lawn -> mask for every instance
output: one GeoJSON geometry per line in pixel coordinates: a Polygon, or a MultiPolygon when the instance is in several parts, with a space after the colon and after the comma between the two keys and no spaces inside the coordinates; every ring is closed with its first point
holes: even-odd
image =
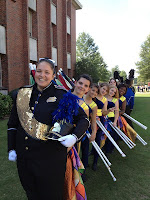
{"type": "MultiPolygon", "coordinates": [[[[150,152],[150,136],[150,129],[145,130],[136,125],[133,125],[138,133],[149,145],[144,146],[140,141],[136,140],[136,147],[131,150],[121,141],[119,142],[119,146],[127,156],[123,159],[116,149],[110,156],[109,159],[112,164],[111,170],[117,179],[114,183],[108,171],[100,159],[98,163],[98,169],[95,173],[91,170],[92,160],[92,156],[89,157],[89,167],[86,172],[88,176],[88,180],[85,184],[88,200],[150,200],[150,152]]],[[[16,168],[16,164],[8,161],[7,158],[7,151],[6,128],[7,120],[0,120],[0,200],[26,200],[24,192],[20,184],[17,173],[16,168]]],[[[131,117],[133,117],[148,127],[149,127],[150,111],[150,93],[136,93],[135,103],[134,110],[131,117]]]]}

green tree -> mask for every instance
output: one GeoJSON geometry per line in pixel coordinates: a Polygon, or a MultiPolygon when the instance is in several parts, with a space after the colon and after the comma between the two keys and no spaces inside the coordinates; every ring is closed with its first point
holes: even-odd
{"type": "Polygon", "coordinates": [[[123,70],[118,74],[122,77],[123,77],[124,82],[125,81],[127,77],[127,75],[125,71],[123,70]]]}
{"type": "Polygon", "coordinates": [[[108,81],[110,77],[110,73],[107,69],[107,66],[99,52],[99,48],[98,47],[94,42],[93,38],[88,34],[84,32],[82,33],[80,33],[76,43],[76,55],[77,59],[76,66],[76,77],[84,73],[89,74],[92,78],[94,83],[99,81],[103,82],[104,81],[108,81]]]}
{"type": "Polygon", "coordinates": [[[150,34],[147,38],[147,40],[141,45],[140,58],[140,62],[139,60],[136,64],[138,70],[139,76],[139,80],[143,82],[148,81],[150,81],[150,34]]]}

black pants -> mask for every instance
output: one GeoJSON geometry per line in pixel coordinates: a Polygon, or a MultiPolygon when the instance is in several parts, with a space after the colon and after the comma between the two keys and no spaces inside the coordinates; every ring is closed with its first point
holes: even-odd
{"type": "Polygon", "coordinates": [[[29,200],[62,200],[63,198],[63,189],[64,183],[65,169],[63,172],[60,165],[60,170],[52,170],[52,166],[56,164],[56,163],[51,162],[51,163],[47,160],[17,160],[17,165],[19,177],[22,185],[27,195],[28,199],[29,200]]]}
{"type": "MultiPolygon", "coordinates": [[[[102,130],[99,128],[96,134],[95,142],[97,143],[100,148],[101,138],[102,134],[102,130]]],[[[98,159],[99,155],[93,146],[92,145],[94,154],[94,159],[93,164],[97,164],[98,159]]]]}
{"type": "Polygon", "coordinates": [[[81,159],[85,169],[86,169],[88,165],[88,161],[89,147],[89,140],[87,136],[84,136],[86,137],[82,139],[81,144],[82,155],[82,159],[81,159]]]}

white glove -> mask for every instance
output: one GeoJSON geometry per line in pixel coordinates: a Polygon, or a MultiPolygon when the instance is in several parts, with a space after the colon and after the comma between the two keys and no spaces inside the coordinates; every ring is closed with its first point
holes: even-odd
{"type": "Polygon", "coordinates": [[[72,147],[76,142],[76,137],[70,134],[65,136],[64,136],[58,139],[59,142],[60,140],[60,143],[66,147],[72,147]]]}
{"type": "Polygon", "coordinates": [[[12,150],[10,151],[9,152],[8,158],[10,162],[11,161],[15,162],[17,159],[17,155],[15,150],[12,150]]]}

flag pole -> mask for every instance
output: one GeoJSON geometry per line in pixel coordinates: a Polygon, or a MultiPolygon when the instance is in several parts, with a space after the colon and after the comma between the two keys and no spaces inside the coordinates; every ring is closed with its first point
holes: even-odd
{"type": "Polygon", "coordinates": [[[117,128],[118,127],[114,127],[112,122],[109,122],[109,123],[111,126],[115,131],[127,145],[130,149],[134,148],[134,145],[129,142],[130,141],[126,139],[120,132],[117,128]]]}
{"type": "Polygon", "coordinates": [[[136,137],[143,145],[147,145],[147,141],[146,143],[139,135],[138,133],[136,137]]]}
{"type": "MultiPolygon", "coordinates": [[[[111,170],[108,164],[104,158],[103,155],[102,151],[99,147],[98,149],[96,144],[98,144],[94,141],[92,141],[92,144],[95,149],[104,163],[109,172],[113,179],[113,181],[116,181],[116,179],[111,170]]],[[[86,134],[89,139],[91,135],[88,133],[86,134]]],[[[110,161],[109,163],[111,164],[110,161]]]]}
{"type": "Polygon", "coordinates": [[[145,130],[147,129],[147,127],[133,118],[125,113],[123,115],[138,125],[145,130]]]}
{"type": "Polygon", "coordinates": [[[126,157],[126,155],[125,155],[117,144],[108,132],[103,125],[99,120],[96,120],[96,122],[98,125],[108,138],[113,144],[115,147],[119,152],[122,156],[122,157],[126,157]]]}
{"type": "Polygon", "coordinates": [[[136,144],[123,132],[117,127],[115,127],[126,140],[134,146],[136,146],[136,144]]]}

